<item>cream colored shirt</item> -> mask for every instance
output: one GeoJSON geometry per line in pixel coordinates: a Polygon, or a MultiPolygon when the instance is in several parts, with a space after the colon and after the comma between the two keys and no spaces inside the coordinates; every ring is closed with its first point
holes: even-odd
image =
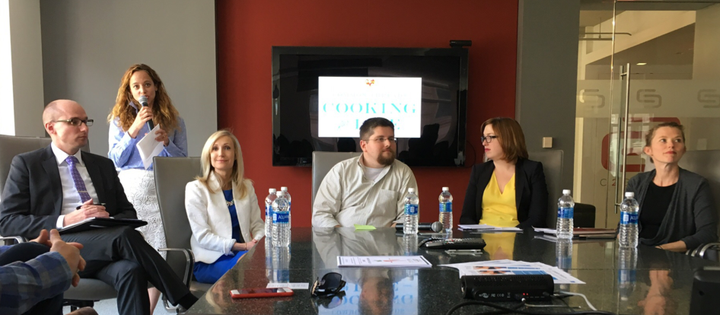
{"type": "Polygon", "coordinates": [[[346,227],[351,227],[355,224],[372,225],[377,227],[388,226],[394,221],[400,219],[404,213],[402,203],[408,188],[415,188],[417,193],[417,184],[413,173],[407,165],[397,160],[390,165],[383,168],[382,172],[373,181],[367,178],[360,161],[362,155],[348,159],[337,164],[327,173],[320,186],[314,199],[312,223],[314,227],[332,227],[339,225],[346,227]]]}

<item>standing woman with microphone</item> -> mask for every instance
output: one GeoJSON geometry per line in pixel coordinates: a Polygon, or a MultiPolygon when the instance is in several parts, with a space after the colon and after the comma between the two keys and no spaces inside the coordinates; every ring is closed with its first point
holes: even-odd
{"type": "MultiPolygon", "coordinates": [[[[156,141],[162,142],[164,147],[159,156],[168,157],[184,157],[188,155],[185,123],[173,105],[158,74],[146,64],[135,64],[126,71],[122,78],[114,106],[108,117],[109,125],[109,157],[115,164],[119,177],[129,201],[133,204],[138,218],[149,222],[146,226],[138,228],[150,245],[157,249],[167,247],[156,193],[153,166],[145,169],[136,143],[148,134],[156,124],[160,127],[154,136],[156,141]]],[[[148,289],[151,305],[151,315],[156,305],[160,294],[156,288],[148,289]]]]}

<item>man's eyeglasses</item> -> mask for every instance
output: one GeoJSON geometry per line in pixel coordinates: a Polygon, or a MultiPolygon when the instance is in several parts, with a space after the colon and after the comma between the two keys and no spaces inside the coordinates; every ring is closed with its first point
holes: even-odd
{"type": "Polygon", "coordinates": [[[87,119],[71,118],[73,119],[56,120],[53,122],[63,122],[69,124],[69,125],[78,127],[79,126],[83,123],[88,127],[93,125],[94,120],[92,119],[87,119]]]}
{"type": "Polygon", "coordinates": [[[369,141],[373,141],[379,143],[385,143],[385,141],[389,141],[392,143],[398,142],[396,141],[398,140],[394,137],[384,138],[386,137],[379,137],[377,138],[367,140],[369,141]]]}
{"type": "Polygon", "coordinates": [[[498,138],[498,136],[496,135],[492,135],[490,136],[481,136],[481,143],[485,143],[487,140],[487,143],[491,143],[493,140],[498,138]]]}
{"type": "Polygon", "coordinates": [[[335,295],[341,292],[346,283],[342,278],[341,274],[335,272],[331,272],[326,274],[320,279],[316,279],[312,287],[312,296],[322,296],[335,295]]]}

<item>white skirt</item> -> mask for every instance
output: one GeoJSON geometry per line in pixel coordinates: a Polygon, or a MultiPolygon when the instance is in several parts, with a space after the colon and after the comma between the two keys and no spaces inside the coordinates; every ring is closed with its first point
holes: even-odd
{"type": "MultiPolygon", "coordinates": [[[[134,207],[136,211],[138,219],[148,221],[147,225],[137,228],[143,235],[148,244],[157,249],[166,247],[166,241],[157,196],[153,170],[129,169],[120,171],[118,175],[128,200],[134,207]]],[[[160,252],[161,256],[166,257],[165,252],[160,252]]]]}

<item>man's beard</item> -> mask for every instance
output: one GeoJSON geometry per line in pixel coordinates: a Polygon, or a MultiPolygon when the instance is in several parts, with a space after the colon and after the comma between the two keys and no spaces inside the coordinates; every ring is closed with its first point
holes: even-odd
{"type": "Polygon", "coordinates": [[[380,164],[384,166],[386,166],[390,165],[394,162],[395,158],[395,152],[391,151],[388,151],[392,153],[389,157],[385,157],[384,154],[386,152],[383,152],[378,156],[377,161],[380,164]]]}

